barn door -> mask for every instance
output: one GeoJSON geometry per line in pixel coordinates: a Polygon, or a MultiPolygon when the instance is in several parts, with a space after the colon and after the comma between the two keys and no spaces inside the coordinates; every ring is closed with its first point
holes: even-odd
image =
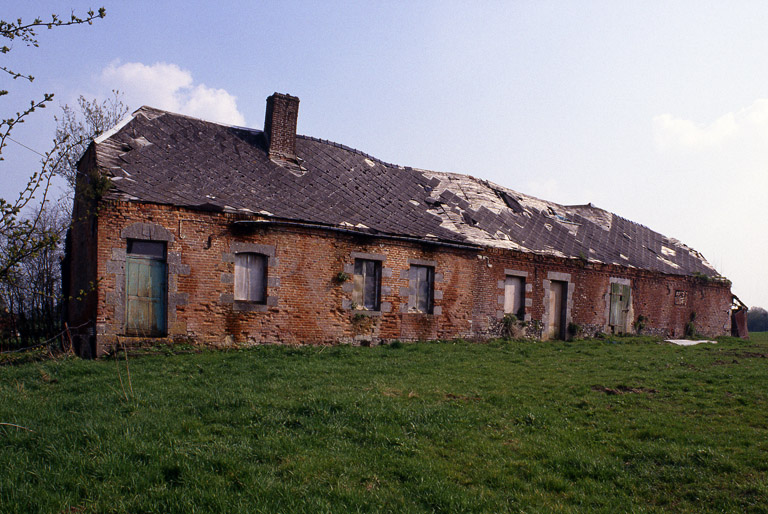
{"type": "Polygon", "coordinates": [[[624,333],[628,332],[628,315],[630,308],[631,297],[629,285],[615,283],[611,283],[610,307],[609,324],[613,333],[624,333]]]}
{"type": "Polygon", "coordinates": [[[167,295],[166,280],[166,258],[165,243],[159,242],[137,241],[129,240],[126,263],[126,334],[137,336],[160,336],[166,333],[166,299],[167,295]]]}
{"type": "Polygon", "coordinates": [[[549,318],[546,333],[547,339],[566,339],[566,328],[567,296],[568,286],[567,282],[555,281],[551,281],[549,293],[549,318]]]}

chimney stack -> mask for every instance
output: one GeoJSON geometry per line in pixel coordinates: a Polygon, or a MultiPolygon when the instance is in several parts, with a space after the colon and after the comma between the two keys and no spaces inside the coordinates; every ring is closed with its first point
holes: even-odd
{"type": "Polygon", "coordinates": [[[276,92],[267,99],[267,103],[264,130],[267,140],[267,150],[269,159],[296,162],[296,136],[299,98],[276,92]]]}

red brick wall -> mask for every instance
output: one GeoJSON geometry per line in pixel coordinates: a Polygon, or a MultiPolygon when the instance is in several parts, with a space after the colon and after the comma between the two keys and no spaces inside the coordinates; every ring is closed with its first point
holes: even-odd
{"type": "MultiPolygon", "coordinates": [[[[97,295],[99,286],[98,281],[99,274],[97,268],[97,239],[98,221],[95,205],[84,192],[89,190],[86,177],[81,174],[77,186],[78,190],[73,207],[71,228],[69,235],[69,255],[65,262],[69,267],[69,290],[63,291],[68,325],[73,334],[73,341],[76,350],[80,355],[91,356],[95,351],[94,341],[95,327],[94,320],[98,308],[97,295]]],[[[93,166],[93,152],[89,149],[81,161],[88,166],[93,166]]]]}
{"type": "Polygon", "coordinates": [[[484,338],[499,334],[502,305],[499,300],[506,269],[526,273],[529,324],[526,329],[530,335],[539,336],[545,309],[546,282],[550,273],[568,274],[573,285],[568,320],[586,336],[607,330],[607,298],[611,276],[631,280],[634,323],[640,315],[647,319],[643,332],[681,336],[694,311],[696,331],[708,335],[729,334],[731,296],[728,284],[705,283],[691,277],[666,276],[637,270],[496,249],[474,250],[367,237],[326,230],[266,224],[255,230],[234,230],[230,223],[238,218],[230,214],[198,212],[157,205],[105,201],[97,219],[97,244],[86,237],[86,223],[73,226],[73,242],[77,242],[77,255],[73,255],[73,280],[79,270],[89,273],[88,261],[98,257],[97,274],[99,281],[92,303],[82,303],[71,312],[88,313],[96,322],[99,350],[104,352],[122,336],[121,306],[115,300],[124,286],[116,259],[127,244],[120,232],[137,221],[159,225],[172,234],[174,240],[168,243],[169,265],[169,316],[167,340],[186,339],[211,344],[238,342],[320,343],[357,342],[365,344],[383,339],[484,338]],[[266,295],[277,298],[277,304],[262,306],[262,312],[237,312],[225,296],[233,294],[231,251],[233,242],[274,246],[274,260],[269,269],[270,281],[266,295]],[[389,311],[376,315],[349,310],[350,291],[336,276],[353,262],[352,251],[386,256],[382,266],[391,270],[391,276],[382,276],[382,302],[390,305],[389,311]],[[408,299],[401,295],[401,288],[408,288],[409,259],[435,262],[435,314],[403,313],[400,308],[408,299]],[[686,305],[675,305],[675,290],[687,292],[686,305]],[[171,255],[178,255],[178,262],[172,263],[171,255]]]}
{"type": "MultiPolygon", "coordinates": [[[[514,253],[496,249],[488,249],[485,253],[490,256],[496,280],[503,280],[505,267],[529,272],[526,281],[533,283],[532,291],[526,295],[532,299],[532,306],[525,311],[530,313],[533,320],[541,320],[544,313],[544,294],[543,283],[549,272],[569,273],[575,285],[573,305],[569,321],[579,326],[582,335],[591,335],[608,330],[608,301],[606,295],[610,289],[611,277],[629,279],[631,283],[633,327],[641,315],[644,319],[642,333],[661,335],[667,337],[683,337],[691,315],[695,313],[694,329],[697,333],[708,336],[727,335],[730,330],[730,310],[732,299],[729,283],[706,281],[693,277],[666,275],[646,271],[592,263],[585,263],[578,259],[566,260],[538,255],[514,253]],[[675,291],[687,291],[687,304],[675,305],[675,291]]],[[[477,308],[486,308],[482,316],[491,316],[492,299],[487,296],[477,300],[477,308]]]]}

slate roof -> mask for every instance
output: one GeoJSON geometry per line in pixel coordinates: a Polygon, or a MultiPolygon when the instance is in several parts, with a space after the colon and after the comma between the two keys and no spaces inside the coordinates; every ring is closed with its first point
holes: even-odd
{"type": "Polygon", "coordinates": [[[144,106],[94,142],[97,166],[109,172],[114,184],[107,198],[182,206],[197,209],[247,213],[271,219],[310,223],[376,234],[413,237],[433,241],[503,248],[645,269],[673,274],[718,276],[716,271],[699,253],[684,244],[590,204],[578,206],[565,206],[532,197],[490,182],[465,175],[430,171],[388,164],[356,150],[332,142],[298,135],[295,148],[302,166],[285,167],[268,159],[263,131],[217,124],[144,106]]]}

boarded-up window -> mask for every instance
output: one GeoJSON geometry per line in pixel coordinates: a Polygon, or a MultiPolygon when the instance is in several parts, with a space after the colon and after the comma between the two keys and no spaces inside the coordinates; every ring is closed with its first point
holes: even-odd
{"type": "Polygon", "coordinates": [[[160,336],[165,334],[166,328],[166,300],[167,294],[166,283],[166,247],[164,242],[133,240],[129,240],[126,259],[126,310],[125,331],[127,335],[140,336],[160,336]]]}
{"type": "Polygon", "coordinates": [[[504,314],[512,314],[521,319],[524,317],[525,313],[524,303],[525,285],[525,281],[523,277],[515,276],[506,276],[504,286],[504,314]]]}
{"type": "Polygon", "coordinates": [[[631,298],[630,286],[616,283],[611,283],[609,326],[613,333],[624,333],[628,332],[628,314],[630,310],[631,298]]]}
{"type": "Polygon", "coordinates": [[[373,260],[361,259],[355,259],[353,282],[353,292],[352,299],[358,308],[377,311],[380,309],[381,262],[373,260]]]}
{"type": "Polygon", "coordinates": [[[434,275],[434,268],[427,266],[411,265],[411,277],[414,282],[415,296],[415,310],[419,312],[432,314],[433,310],[433,297],[434,275]]]}
{"type": "Polygon", "coordinates": [[[257,303],[266,303],[267,275],[267,256],[256,253],[237,253],[235,256],[235,271],[234,280],[235,286],[234,299],[237,301],[245,301],[257,303]]]}

